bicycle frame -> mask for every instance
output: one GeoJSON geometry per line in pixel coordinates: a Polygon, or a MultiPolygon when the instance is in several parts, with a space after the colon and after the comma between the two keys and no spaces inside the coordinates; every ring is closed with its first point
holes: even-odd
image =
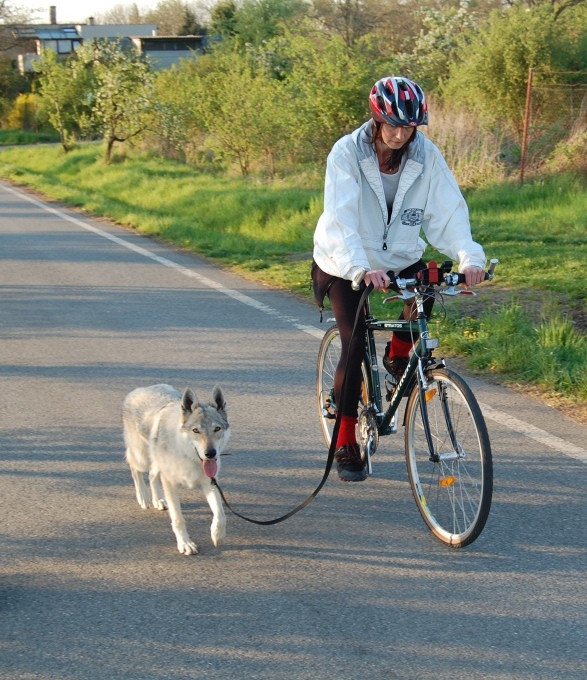
{"type": "MultiPolygon", "coordinates": [[[[366,325],[366,340],[365,361],[368,368],[367,372],[369,383],[369,402],[375,413],[377,424],[377,430],[379,437],[397,432],[397,424],[394,419],[402,399],[412,383],[412,378],[418,374],[417,380],[422,397],[426,387],[426,380],[421,365],[422,360],[431,358],[431,350],[438,346],[438,342],[429,337],[428,324],[423,308],[423,301],[421,293],[416,292],[415,297],[417,312],[417,320],[377,320],[371,315],[369,301],[365,301],[366,325]],[[385,410],[383,406],[381,388],[374,335],[374,331],[406,331],[419,333],[419,340],[411,354],[409,363],[397,387],[394,391],[389,406],[385,410]]],[[[421,398],[422,412],[426,436],[429,446],[431,457],[435,455],[429,428],[424,398],[421,398]]]]}

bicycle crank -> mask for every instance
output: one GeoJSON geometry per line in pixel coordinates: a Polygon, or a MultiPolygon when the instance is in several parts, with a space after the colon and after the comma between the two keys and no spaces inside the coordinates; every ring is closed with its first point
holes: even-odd
{"type": "Polygon", "coordinates": [[[362,456],[367,465],[368,474],[372,474],[371,458],[377,450],[379,438],[375,411],[370,407],[365,407],[358,413],[358,440],[360,447],[362,456]]]}

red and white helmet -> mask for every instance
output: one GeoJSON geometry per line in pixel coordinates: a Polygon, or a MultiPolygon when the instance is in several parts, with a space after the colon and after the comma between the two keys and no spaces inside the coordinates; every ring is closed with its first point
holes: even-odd
{"type": "Polygon", "coordinates": [[[386,76],[376,82],[371,91],[369,98],[369,102],[374,120],[381,123],[386,123],[398,127],[412,127],[428,124],[428,108],[423,90],[418,84],[404,77],[386,76]]]}

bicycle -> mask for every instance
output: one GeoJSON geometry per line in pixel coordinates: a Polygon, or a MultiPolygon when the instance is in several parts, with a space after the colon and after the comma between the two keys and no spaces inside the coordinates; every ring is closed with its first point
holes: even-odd
{"type": "MultiPolygon", "coordinates": [[[[390,272],[391,286],[398,293],[385,299],[384,303],[394,300],[414,300],[417,315],[415,320],[378,320],[371,315],[368,295],[363,303],[366,317],[365,356],[361,366],[362,378],[358,425],[358,441],[368,472],[372,474],[371,459],[377,449],[380,437],[397,433],[399,408],[405,395],[407,400],[403,419],[407,472],[414,499],[424,522],[439,540],[454,548],[465,547],[477,539],[485,526],[490,511],[493,487],[493,469],[490,442],[484,418],[475,396],[463,378],[447,366],[443,358],[436,358],[433,353],[439,346],[439,339],[430,337],[423,304],[428,295],[437,295],[439,287],[446,286],[441,295],[476,295],[472,291],[455,288],[465,280],[463,275],[451,271],[453,262],[445,262],[439,268],[435,262],[430,262],[428,268],[419,273],[417,278],[403,279],[390,272]],[[385,382],[387,409],[383,404],[374,332],[399,330],[418,332],[420,337],[413,347],[407,367],[396,385],[388,375],[385,382]]],[[[337,410],[334,395],[334,373],[340,357],[340,341],[338,329],[335,324],[326,331],[319,349],[317,367],[317,393],[319,417],[326,445],[330,446],[337,410]]],[[[485,280],[492,280],[497,260],[492,260],[485,280]]],[[[365,270],[352,281],[354,289],[359,290],[365,270]]]]}

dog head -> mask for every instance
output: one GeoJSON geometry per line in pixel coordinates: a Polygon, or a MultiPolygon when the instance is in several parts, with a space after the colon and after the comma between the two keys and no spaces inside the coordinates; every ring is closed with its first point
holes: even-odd
{"type": "Polygon", "coordinates": [[[185,389],[181,401],[182,417],[183,421],[182,428],[186,436],[190,441],[202,463],[204,473],[211,478],[216,477],[219,471],[220,462],[219,457],[226,445],[230,436],[230,426],[227,418],[226,403],[221,389],[217,384],[213,390],[210,402],[206,404],[200,403],[194,391],[189,387],[185,389]]]}

